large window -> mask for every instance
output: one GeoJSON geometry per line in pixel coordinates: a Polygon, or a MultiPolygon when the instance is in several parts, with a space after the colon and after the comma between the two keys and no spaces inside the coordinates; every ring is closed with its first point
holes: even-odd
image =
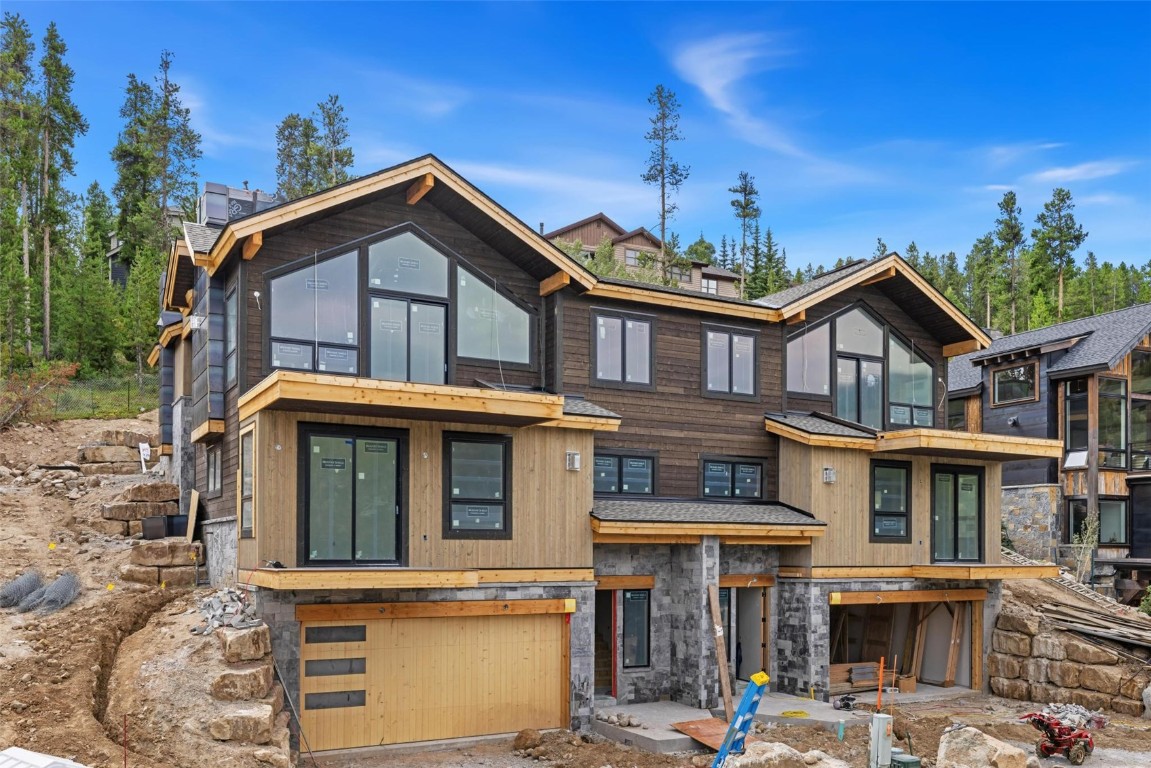
{"type": "Polygon", "coordinates": [[[239,498],[239,520],[241,537],[252,537],[254,533],[254,428],[250,428],[240,435],[240,479],[239,498]]]}
{"type": "MultiPolygon", "coordinates": [[[[1116,545],[1124,545],[1129,544],[1127,518],[1127,499],[1106,499],[1102,498],[1098,500],[1099,510],[1099,525],[1098,542],[1099,546],[1116,545]]],[[[1081,535],[1088,516],[1087,500],[1082,498],[1072,498],[1067,501],[1068,519],[1064,537],[1065,543],[1071,543],[1073,535],[1081,535]]]]}
{"type": "Polygon", "coordinates": [[[460,433],[445,435],[444,477],[445,489],[445,538],[511,538],[510,467],[511,438],[507,436],[460,433]]]}
{"type": "Polygon", "coordinates": [[[599,494],[640,494],[649,495],[655,493],[655,458],[648,456],[615,455],[596,453],[594,460],[594,493],[599,494]]]}
{"type": "Polygon", "coordinates": [[[932,467],[932,498],[933,510],[932,519],[933,561],[959,561],[982,562],[983,508],[983,469],[974,467],[932,467]]]}
{"type": "Polygon", "coordinates": [[[871,542],[900,542],[911,542],[910,515],[911,464],[905,462],[873,461],[871,465],[871,542]]]}
{"type": "Polygon", "coordinates": [[[238,317],[237,290],[235,288],[226,296],[225,303],[225,360],[226,382],[229,387],[236,382],[237,374],[237,359],[236,355],[237,347],[238,317]]]}
{"type": "Polygon", "coordinates": [[[791,337],[787,344],[787,391],[830,397],[830,323],[825,323],[791,337]]]}
{"type": "Polygon", "coordinates": [[[701,464],[702,486],[703,496],[707,498],[724,498],[761,499],[763,495],[763,463],[755,461],[737,461],[704,459],[701,464]]]}
{"type": "Polygon", "coordinates": [[[364,428],[351,429],[330,425],[302,425],[300,439],[301,513],[304,536],[302,561],[314,565],[397,564],[403,560],[402,515],[402,484],[406,439],[402,432],[364,428]]]}
{"type": "Polygon", "coordinates": [[[1127,382],[1120,379],[1098,378],[1099,394],[1099,466],[1111,469],[1126,469],[1127,462],[1127,382]]]}
{"type": "Polygon", "coordinates": [[[906,344],[893,334],[889,334],[888,360],[889,364],[889,413],[888,420],[891,425],[933,427],[934,423],[934,408],[933,397],[935,373],[932,364],[911,345],[906,344]]]}
{"type": "Polygon", "coordinates": [[[729,395],[743,397],[755,397],[757,393],[757,335],[747,332],[709,327],[704,326],[703,335],[704,352],[703,365],[704,395],[729,395]]]}
{"type": "Polygon", "coordinates": [[[457,271],[457,304],[459,311],[457,338],[460,356],[527,365],[531,360],[531,338],[532,322],[529,313],[498,292],[495,281],[490,278],[483,279],[460,266],[457,271]]]}
{"type": "Polygon", "coordinates": [[[991,371],[992,395],[992,407],[1015,403],[1035,401],[1038,397],[1038,363],[1033,361],[991,371]]]}
{"type": "Polygon", "coordinates": [[[595,383],[608,386],[652,388],[653,326],[651,319],[637,316],[599,311],[593,315],[594,351],[593,369],[595,383]]]}
{"type": "Polygon", "coordinates": [[[1065,418],[1064,430],[1065,450],[1070,451],[1084,451],[1088,449],[1088,379],[1082,378],[1065,382],[1065,400],[1064,404],[1065,418]]]}
{"type": "Polygon", "coordinates": [[[344,350],[354,363],[358,341],[359,303],[358,260],[356,252],[352,251],[313,264],[270,280],[271,308],[271,341],[272,367],[326,371],[322,360],[326,352],[344,350]]]}
{"type": "Polygon", "coordinates": [[[947,409],[948,429],[955,431],[963,431],[967,430],[966,416],[966,398],[952,398],[947,401],[947,409]]]}
{"type": "Polygon", "coordinates": [[[1132,471],[1151,471],[1151,350],[1136,349],[1131,354],[1130,450],[1132,471]]]}
{"type": "Polygon", "coordinates": [[[650,590],[623,590],[623,668],[650,667],[650,590]]]}

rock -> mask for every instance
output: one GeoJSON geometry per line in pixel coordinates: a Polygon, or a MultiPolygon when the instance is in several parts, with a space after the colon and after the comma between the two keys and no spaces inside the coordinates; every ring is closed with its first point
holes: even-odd
{"type": "Polygon", "coordinates": [[[996,629],[993,634],[992,641],[993,649],[998,652],[1017,656],[1026,657],[1030,656],[1031,648],[1031,638],[1024,634],[996,629]]]}
{"type": "Polygon", "coordinates": [[[127,462],[135,462],[138,467],[139,457],[138,449],[120,445],[91,445],[89,446],[81,446],[78,451],[77,460],[80,464],[127,462]]]}
{"type": "Polygon", "coordinates": [[[137,537],[142,535],[142,521],[138,520],[127,522],[128,528],[128,537],[137,537]]]}
{"type": "Polygon", "coordinates": [[[99,519],[88,522],[91,528],[102,534],[109,536],[125,536],[127,533],[128,525],[126,521],[99,519]]]}
{"type": "Polygon", "coordinates": [[[1046,658],[1052,660],[1061,661],[1066,659],[1066,653],[1060,638],[1052,634],[1041,634],[1034,637],[1032,641],[1032,656],[1046,658]]]}
{"type": "Polygon", "coordinates": [[[1105,694],[1081,689],[1074,689],[1066,692],[1067,700],[1071,703],[1077,704],[1091,710],[1101,710],[1107,708],[1110,704],[1113,697],[1105,694]]]}
{"type": "Polygon", "coordinates": [[[177,485],[169,483],[146,483],[129,486],[120,496],[119,500],[127,502],[157,502],[178,501],[180,497],[180,490],[177,485]]]}
{"type": "Polygon", "coordinates": [[[179,511],[178,505],[172,502],[117,502],[102,505],[102,516],[107,519],[126,521],[139,521],[146,517],[178,515],[179,511]]]}
{"type": "Polygon", "coordinates": [[[268,626],[262,625],[258,627],[244,629],[220,628],[215,633],[226,660],[231,663],[261,659],[271,652],[270,633],[268,626]]]}
{"type": "Polygon", "coordinates": [[[946,733],[941,738],[936,758],[936,768],[1026,768],[1028,756],[1024,751],[987,735],[971,726],[946,733]]]}
{"type": "Polygon", "coordinates": [[[1127,679],[1121,684],[1119,693],[1123,697],[1129,699],[1137,700],[1141,699],[1142,692],[1151,681],[1151,676],[1146,673],[1139,673],[1132,677],[1127,679]]]}
{"type": "Polygon", "coordinates": [[[159,584],[159,569],[155,567],[143,566],[130,563],[126,563],[120,566],[119,571],[122,579],[126,581],[154,586],[159,584]]]}
{"type": "Polygon", "coordinates": [[[998,617],[996,624],[998,629],[1020,633],[1030,636],[1036,636],[1039,632],[1039,618],[1031,614],[1022,614],[1001,612],[998,617]]]}
{"type": "Polygon", "coordinates": [[[1134,700],[1121,697],[1117,697],[1110,703],[1110,710],[1135,717],[1140,717],[1144,715],[1144,706],[1142,702],[1138,700],[1134,700]]]}
{"type": "Polygon", "coordinates": [[[114,430],[105,430],[101,432],[98,442],[103,445],[110,446],[124,446],[132,448],[138,448],[139,443],[147,443],[153,446],[158,442],[155,437],[129,430],[116,429],[114,430]]]}
{"type": "Polygon", "coordinates": [[[1103,649],[1068,635],[1063,640],[1063,646],[1068,659],[1085,664],[1115,664],[1118,660],[1118,655],[1112,651],[1103,649]]]}
{"type": "Polygon", "coordinates": [[[166,588],[195,587],[197,580],[197,568],[194,566],[181,566],[179,567],[163,567],[159,568],[159,578],[166,588]]]}
{"type": "Polygon", "coordinates": [[[1151,685],[1144,689],[1141,696],[1144,707],[1144,711],[1142,717],[1145,719],[1151,719],[1151,685]]]}
{"type": "Polygon", "coordinates": [[[179,566],[191,566],[202,559],[202,550],[199,543],[190,543],[181,538],[168,538],[141,542],[132,548],[130,558],[133,563],[143,565],[168,567],[179,566]]]}
{"type": "Polygon", "coordinates": [[[1121,683],[1128,675],[1123,667],[1111,666],[1102,666],[1090,665],[1081,668],[1080,677],[1080,687],[1113,695],[1118,694],[1121,683]]]}
{"type": "Polygon", "coordinates": [[[269,695],[261,700],[261,703],[267,704],[273,708],[274,714],[278,716],[283,709],[284,703],[284,690],[282,684],[276,680],[273,684],[269,695]]]}
{"type": "Polygon", "coordinates": [[[1044,683],[1032,683],[1028,685],[1029,693],[1029,700],[1035,702],[1064,702],[1067,697],[1067,691],[1063,689],[1044,683]]]}
{"type": "Polygon", "coordinates": [[[1018,657],[992,652],[987,655],[986,674],[990,677],[999,677],[1009,679],[1014,679],[1019,677],[1021,668],[1021,663],[1018,657]]]}
{"type": "MultiPolygon", "coordinates": [[[[743,755],[730,757],[725,764],[725,768],[775,768],[779,766],[816,765],[822,768],[851,768],[848,764],[818,751],[801,753],[788,745],[776,742],[755,742],[748,745],[743,755]],[[809,762],[813,757],[815,762],[809,762]]],[[[710,765],[710,757],[708,762],[703,764],[710,765]]]]}
{"type": "Polygon", "coordinates": [[[140,464],[138,459],[130,462],[113,462],[84,464],[80,467],[81,473],[85,476],[112,475],[130,475],[140,473],[140,464]]]}
{"type": "Polygon", "coordinates": [[[1056,685],[1065,688],[1078,688],[1080,684],[1080,672],[1082,669],[1081,665],[1071,662],[1052,661],[1048,665],[1047,672],[1049,680],[1056,685]]]}
{"type": "Polygon", "coordinates": [[[1041,658],[1031,658],[1024,660],[1022,666],[1021,675],[1027,679],[1032,683],[1046,683],[1048,680],[1048,670],[1049,660],[1041,658]]]}
{"type": "Polygon", "coordinates": [[[289,768],[290,764],[289,758],[282,752],[265,748],[254,750],[251,756],[259,762],[273,766],[273,768],[289,768]]]}
{"type": "MultiPolygon", "coordinates": [[[[266,698],[271,690],[273,678],[273,669],[270,660],[266,662],[256,662],[233,666],[226,672],[219,675],[211,684],[211,694],[215,699],[229,701],[246,701],[266,698]]],[[[269,712],[274,716],[273,707],[268,705],[269,712]]]]}
{"type": "Polygon", "coordinates": [[[537,748],[542,744],[542,735],[538,730],[532,729],[524,729],[517,733],[513,741],[513,749],[526,750],[537,748]]]}
{"type": "Polygon", "coordinates": [[[213,739],[223,741],[235,741],[266,745],[271,739],[274,721],[271,707],[264,704],[250,704],[245,706],[239,706],[211,720],[208,725],[208,730],[213,739]]]}
{"type": "Polygon", "coordinates": [[[990,685],[992,692],[999,696],[1019,700],[1029,700],[1029,686],[1026,680],[1012,680],[993,676],[990,680],[990,685]]]}

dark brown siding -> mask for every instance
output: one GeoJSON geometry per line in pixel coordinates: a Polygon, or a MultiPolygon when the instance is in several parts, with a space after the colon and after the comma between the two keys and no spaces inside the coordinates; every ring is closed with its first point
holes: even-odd
{"type": "MultiPolygon", "coordinates": [[[[268,270],[406,222],[412,222],[469,262],[475,268],[498,280],[503,288],[538,312],[540,307],[539,282],[425,200],[414,206],[406,205],[402,194],[358,206],[268,237],[256,257],[245,266],[244,275],[247,284],[244,288],[246,316],[241,341],[244,345],[246,376],[245,389],[257,383],[269,372],[264,359],[264,315],[269,301],[264,297],[259,307],[252,297],[253,291],[259,291],[262,297],[269,295],[264,274],[268,270]]],[[[476,378],[497,382],[501,380],[501,368],[496,362],[470,361],[457,367],[451,384],[474,387],[476,378]]],[[[505,383],[534,386],[539,384],[538,368],[534,371],[510,368],[505,365],[502,370],[502,379],[505,383]]]]}
{"type": "Polygon", "coordinates": [[[657,494],[665,497],[700,498],[699,469],[701,455],[765,458],[765,498],[776,498],[778,439],[765,432],[763,413],[781,408],[781,339],[778,326],[739,321],[723,322],[723,318],[643,305],[629,306],[623,303],[595,301],[568,291],[563,298],[563,347],[564,393],[580,395],[623,416],[619,432],[596,434],[596,448],[658,451],[657,494]],[[590,343],[592,306],[655,315],[654,391],[597,387],[590,380],[590,343]],[[701,340],[703,323],[759,331],[759,397],[755,400],[717,399],[702,397],[701,340]]]}

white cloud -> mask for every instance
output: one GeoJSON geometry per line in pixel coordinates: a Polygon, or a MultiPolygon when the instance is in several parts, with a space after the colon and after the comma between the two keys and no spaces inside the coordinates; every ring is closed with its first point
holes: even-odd
{"type": "Polygon", "coordinates": [[[1013,163],[1025,157],[1039,152],[1048,151],[1064,147],[1065,143],[1053,142],[1021,142],[994,146],[986,150],[987,160],[995,167],[1002,167],[1013,163]]]}
{"type": "Polygon", "coordinates": [[[242,148],[266,152],[269,146],[268,138],[274,135],[274,130],[269,126],[253,125],[252,121],[244,119],[235,120],[233,124],[244,126],[246,130],[242,132],[226,130],[218,125],[213,116],[212,99],[204,95],[206,92],[192,76],[180,73],[180,99],[184,107],[189,109],[189,120],[191,127],[199,133],[202,139],[201,148],[206,155],[213,156],[221,154],[221,150],[232,148],[242,148]]]}
{"type": "Polygon", "coordinates": [[[988,184],[983,187],[984,190],[998,192],[1005,192],[1010,191],[1014,188],[1012,186],[1003,184],[988,184]]]}
{"type": "Polygon", "coordinates": [[[1051,168],[1031,174],[1027,178],[1032,181],[1040,183],[1052,183],[1059,184],[1114,176],[1122,173],[1136,164],[1132,162],[1117,160],[1097,161],[1085,162],[1072,166],[1051,168]]]}

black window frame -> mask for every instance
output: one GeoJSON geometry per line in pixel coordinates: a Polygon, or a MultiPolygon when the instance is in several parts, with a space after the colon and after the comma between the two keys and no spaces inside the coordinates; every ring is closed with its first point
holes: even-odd
{"type": "MultiPolygon", "coordinates": [[[[981,563],[986,562],[987,492],[985,468],[977,465],[931,464],[930,471],[930,507],[931,528],[930,550],[932,563],[981,563]],[[955,558],[944,560],[935,559],[936,550],[935,543],[937,534],[935,518],[936,500],[936,488],[935,477],[937,473],[947,473],[956,476],[960,474],[976,474],[979,478],[979,515],[978,538],[979,551],[977,558],[955,558]]],[[[957,531],[952,531],[953,545],[958,543],[957,531]]],[[[953,486],[956,494],[958,494],[958,481],[953,486]]],[[[956,518],[958,521],[958,505],[956,504],[956,518]]]]}
{"type": "Polygon", "coordinates": [[[935,429],[938,417],[936,410],[935,385],[938,373],[937,365],[911,340],[887,323],[883,323],[885,328],[884,393],[885,421],[886,429],[890,430],[924,428],[935,429]],[[908,351],[913,365],[918,361],[927,365],[930,369],[929,380],[932,393],[927,406],[899,401],[892,401],[891,390],[894,378],[892,374],[891,349],[893,341],[905,347],[908,351]],[[906,407],[910,410],[911,420],[910,424],[896,424],[891,417],[892,406],[906,407]],[[917,412],[927,410],[931,417],[930,424],[920,424],[916,422],[917,412]]]}
{"type": "Polygon", "coordinates": [[[967,431],[967,398],[949,398],[947,402],[947,429],[951,431],[967,431]],[[952,410],[954,404],[958,404],[960,412],[957,421],[955,415],[953,415],[952,410]]]}
{"type": "MultiPolygon", "coordinates": [[[[1109,495],[1100,495],[1097,503],[1110,502],[1118,502],[1123,504],[1123,523],[1125,540],[1116,542],[1102,541],[1102,514],[1100,509],[1100,539],[1095,547],[1130,547],[1132,538],[1132,505],[1129,497],[1109,495]]],[[[1072,510],[1073,504],[1082,504],[1086,506],[1088,498],[1082,495],[1065,497],[1064,509],[1063,532],[1060,538],[1063,545],[1072,546],[1072,536],[1076,533],[1074,525],[1074,515],[1072,510]]]]}
{"type": "Polygon", "coordinates": [[[706,323],[701,323],[700,346],[701,396],[713,399],[727,399],[748,402],[759,402],[761,394],[759,377],[760,369],[760,334],[757,330],[740,327],[706,323]],[[708,333],[723,334],[727,335],[728,367],[728,387],[726,391],[709,389],[708,340],[708,333]],[[751,337],[753,345],[752,375],[753,393],[737,393],[731,391],[735,370],[734,355],[735,355],[733,336],[751,337]]]}
{"type": "Polygon", "coordinates": [[[658,325],[656,316],[647,314],[602,307],[592,307],[590,314],[590,353],[591,367],[589,371],[589,381],[591,386],[601,388],[656,391],[656,379],[655,350],[658,325]],[[597,376],[599,357],[597,338],[597,319],[602,318],[619,319],[623,324],[630,320],[648,324],[649,347],[647,351],[649,378],[649,383],[635,383],[627,381],[627,365],[629,354],[626,338],[626,326],[621,324],[620,347],[621,351],[620,366],[621,375],[620,380],[602,379],[597,376]]]}
{"type": "Polygon", "coordinates": [[[1131,443],[1130,434],[1131,423],[1129,406],[1130,398],[1130,387],[1127,378],[1107,376],[1098,376],[1096,380],[1097,396],[1096,419],[1097,419],[1096,430],[1098,437],[1098,461],[1100,469],[1125,471],[1130,467],[1129,452],[1131,443]],[[1107,445],[1103,439],[1103,409],[1104,401],[1121,401],[1119,412],[1122,421],[1123,445],[1107,445]],[[1103,382],[1114,382],[1122,386],[1122,394],[1104,392],[1103,382]],[[1117,458],[1122,464],[1111,463],[1117,458]],[[1113,457],[1108,461],[1107,456],[1113,457]]]}
{"type": "Polygon", "coordinates": [[[651,497],[657,495],[659,475],[658,466],[658,453],[647,451],[624,449],[607,449],[600,451],[595,451],[593,458],[593,495],[612,498],[632,496],[642,498],[651,497]],[[614,458],[619,460],[616,470],[617,476],[617,486],[622,489],[623,469],[622,461],[628,459],[648,459],[651,463],[651,492],[609,491],[602,491],[594,490],[596,468],[595,461],[600,458],[614,458]]]}
{"type": "Polygon", "coordinates": [[[621,646],[620,661],[623,669],[639,669],[652,667],[652,656],[651,589],[621,589],[622,617],[620,636],[621,646]],[[645,613],[646,643],[645,641],[646,658],[643,663],[627,664],[628,613],[628,595],[632,593],[643,593],[647,596],[644,601],[645,613]]]}
{"type": "MultiPolygon", "coordinates": [[[[409,514],[408,493],[408,454],[409,436],[406,430],[332,423],[299,422],[297,429],[297,521],[298,540],[297,562],[303,567],[373,568],[406,566],[409,554],[408,527],[409,514]],[[336,560],[310,559],[308,504],[310,485],[310,461],[308,452],[305,448],[311,436],[375,440],[395,440],[397,444],[396,489],[396,503],[399,508],[396,529],[396,558],[392,560],[336,560]]],[[[353,513],[350,534],[353,544],[355,540],[355,516],[353,513]]]]}
{"type": "Polygon", "coordinates": [[[217,442],[205,445],[205,498],[215,498],[222,495],[223,489],[222,483],[223,479],[222,462],[222,444],[217,442]]]}
{"type": "Polygon", "coordinates": [[[442,444],[442,496],[443,500],[442,519],[442,535],[445,540],[509,540],[513,538],[513,500],[512,485],[513,439],[511,435],[502,434],[463,432],[444,432],[442,444]],[[503,498],[498,502],[488,499],[470,499],[466,497],[454,498],[451,493],[452,479],[451,446],[457,442],[495,444],[503,445],[503,498]],[[465,503],[469,501],[485,505],[501,504],[503,508],[503,527],[498,530],[453,529],[452,524],[452,503],[465,503]]]}
{"type": "Polygon", "coordinates": [[[996,367],[989,370],[990,408],[997,408],[1015,406],[1022,404],[1038,402],[1040,394],[1039,361],[1033,359],[1019,362],[1014,362],[996,367]],[[998,395],[998,389],[996,385],[996,375],[1005,371],[1017,369],[1031,366],[1033,370],[1033,385],[1034,391],[1031,396],[1009,400],[999,400],[998,395]]]}
{"type": "Polygon", "coordinates": [[[256,441],[255,425],[251,425],[241,430],[238,439],[238,461],[239,465],[237,495],[238,500],[237,513],[237,520],[240,531],[240,538],[254,538],[256,509],[254,505],[256,476],[255,475],[256,441]],[[246,440],[251,442],[250,461],[244,462],[245,452],[244,448],[246,440]],[[245,520],[245,504],[247,504],[247,520],[245,520]],[[250,477],[245,476],[250,473],[250,477]],[[245,488],[246,483],[249,487],[245,488]]]}
{"type": "Polygon", "coordinates": [[[727,501],[736,502],[749,501],[762,502],[766,497],[767,473],[767,459],[752,457],[736,457],[725,455],[712,455],[702,454],[698,466],[698,493],[700,499],[710,501],[727,501]],[[731,495],[725,496],[714,496],[706,494],[706,467],[707,463],[722,463],[730,465],[730,485],[731,495]],[[736,496],[736,466],[755,466],[759,468],[759,496],[736,496]]]}
{"type": "Polygon", "coordinates": [[[1081,377],[1063,382],[1064,405],[1063,422],[1062,428],[1064,432],[1063,439],[1065,453],[1089,450],[1090,420],[1089,395],[1090,386],[1088,377],[1081,377]],[[1084,441],[1081,445],[1072,445],[1071,414],[1071,403],[1082,404],[1085,417],[1085,427],[1083,431],[1084,441]],[[1072,386],[1080,384],[1084,387],[1082,392],[1072,392],[1072,386]]]}
{"type": "Polygon", "coordinates": [[[871,460],[869,470],[869,543],[910,544],[913,540],[912,487],[913,462],[889,460],[871,460]],[[877,468],[900,469],[904,471],[904,486],[905,510],[901,512],[893,512],[876,509],[875,499],[876,491],[876,472],[877,468]],[[876,515],[891,517],[901,516],[905,518],[905,536],[884,536],[876,533],[876,515]]]}
{"type": "Polygon", "coordinates": [[[233,285],[230,290],[226,291],[224,303],[225,315],[225,343],[224,348],[225,388],[229,389],[237,384],[238,378],[237,368],[238,364],[238,338],[239,324],[238,315],[239,311],[238,300],[239,295],[238,286],[233,285]]]}

